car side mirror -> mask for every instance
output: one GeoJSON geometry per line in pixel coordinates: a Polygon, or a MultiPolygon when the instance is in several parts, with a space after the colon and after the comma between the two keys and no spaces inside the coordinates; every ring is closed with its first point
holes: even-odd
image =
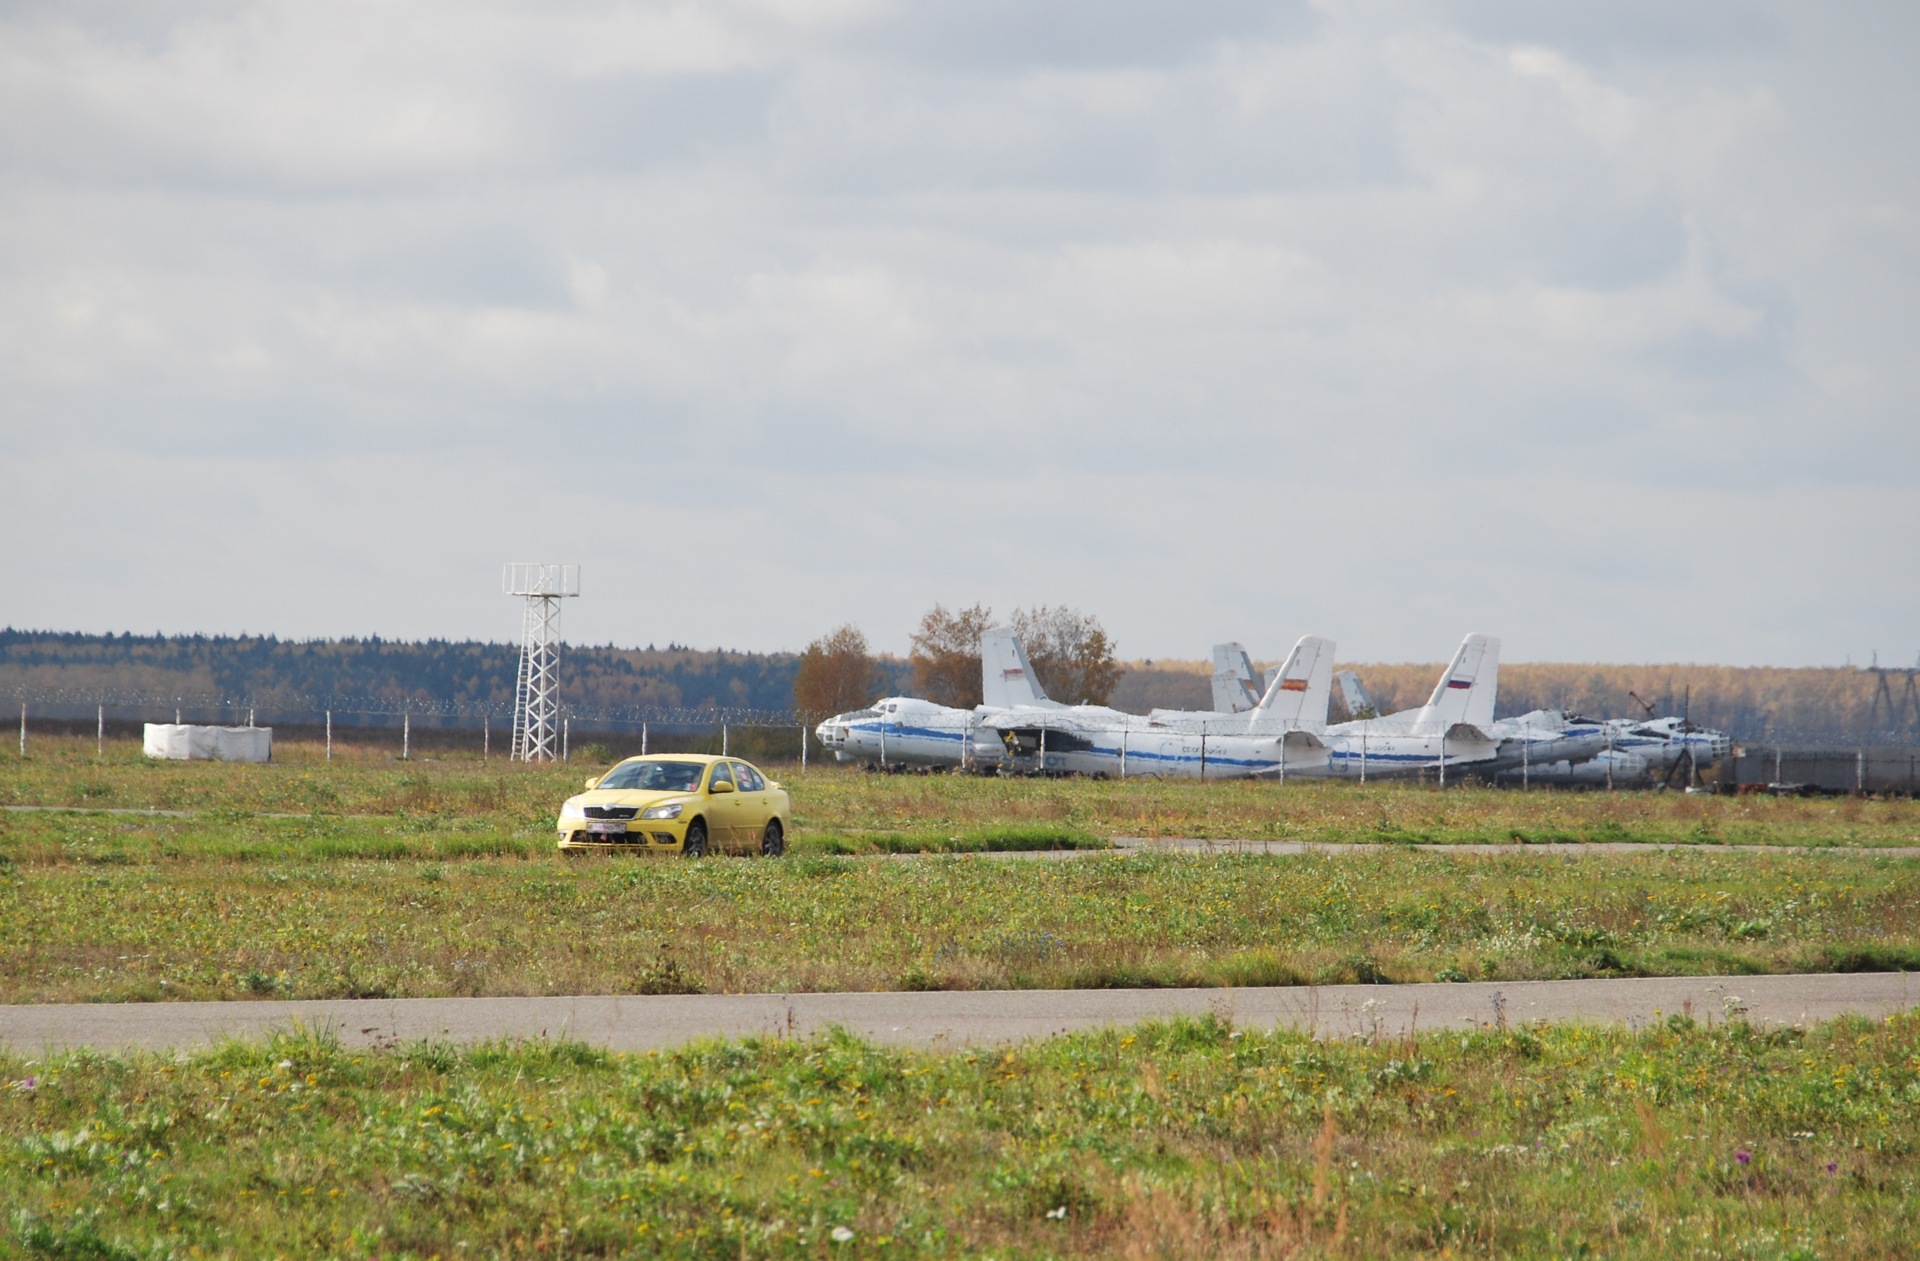
{"type": "Polygon", "coordinates": [[[588,777],[585,781],[584,785],[587,790],[591,790],[595,788],[600,781],[600,777],[588,777]]]}
{"type": "Polygon", "coordinates": [[[712,784],[709,790],[711,794],[731,793],[735,791],[735,785],[727,781],[720,781],[712,784]]]}

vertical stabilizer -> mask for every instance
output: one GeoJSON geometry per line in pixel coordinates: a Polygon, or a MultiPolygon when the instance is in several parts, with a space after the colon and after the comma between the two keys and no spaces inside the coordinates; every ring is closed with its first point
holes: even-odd
{"type": "Polygon", "coordinates": [[[988,708],[1059,707],[1046,696],[1034,674],[1026,653],[1017,636],[1010,627],[991,628],[981,636],[983,701],[988,708]]]}
{"type": "Polygon", "coordinates": [[[1246,649],[1239,642],[1214,645],[1212,678],[1213,710],[1222,713],[1242,713],[1253,709],[1260,701],[1263,690],[1246,649]]]}
{"type": "Polygon", "coordinates": [[[1336,673],[1334,680],[1349,720],[1363,720],[1379,717],[1380,713],[1377,705],[1356,673],[1351,670],[1341,670],[1336,673]]]}
{"type": "Polygon", "coordinates": [[[1309,635],[1299,640],[1252,713],[1248,729],[1250,734],[1265,734],[1295,728],[1324,730],[1331,691],[1335,643],[1327,638],[1309,635]]]}
{"type": "Polygon", "coordinates": [[[1491,723],[1497,688],[1499,638],[1476,633],[1465,637],[1452,662],[1440,678],[1426,706],[1418,712],[1413,724],[1414,732],[1430,734],[1444,732],[1460,722],[1483,727],[1491,723]]]}

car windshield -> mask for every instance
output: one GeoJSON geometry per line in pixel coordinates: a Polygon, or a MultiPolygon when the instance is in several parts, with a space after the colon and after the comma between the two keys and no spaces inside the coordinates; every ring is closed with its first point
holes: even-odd
{"type": "Polygon", "coordinates": [[[596,787],[605,790],[676,791],[690,792],[696,790],[705,767],[703,763],[671,761],[635,761],[619,764],[601,780],[596,787]]]}

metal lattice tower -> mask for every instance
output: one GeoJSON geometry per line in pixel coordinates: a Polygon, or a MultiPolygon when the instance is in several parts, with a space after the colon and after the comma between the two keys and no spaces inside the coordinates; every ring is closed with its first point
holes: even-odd
{"type": "Polygon", "coordinates": [[[507,563],[503,571],[503,593],[524,598],[523,635],[516,682],[511,759],[526,761],[553,761],[558,754],[557,709],[557,660],[561,621],[559,600],[580,595],[578,564],[535,563],[507,563]]]}

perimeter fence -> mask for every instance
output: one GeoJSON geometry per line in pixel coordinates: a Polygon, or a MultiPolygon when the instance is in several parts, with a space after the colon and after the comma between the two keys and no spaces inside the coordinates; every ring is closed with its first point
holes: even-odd
{"type": "MultiPolygon", "coordinates": [[[[130,690],[14,689],[4,695],[19,716],[21,753],[25,754],[35,727],[71,735],[91,731],[103,745],[110,732],[117,740],[149,722],[228,726],[272,726],[286,738],[324,741],[329,757],[336,743],[394,743],[405,758],[418,746],[430,749],[470,748],[483,754],[507,754],[514,714],[511,703],[413,696],[268,694],[263,696],[130,690]]],[[[819,718],[799,711],[726,707],[599,706],[560,703],[561,760],[579,751],[597,758],[643,751],[727,751],[770,761],[805,761],[815,752],[809,729],[819,718]]]]}

